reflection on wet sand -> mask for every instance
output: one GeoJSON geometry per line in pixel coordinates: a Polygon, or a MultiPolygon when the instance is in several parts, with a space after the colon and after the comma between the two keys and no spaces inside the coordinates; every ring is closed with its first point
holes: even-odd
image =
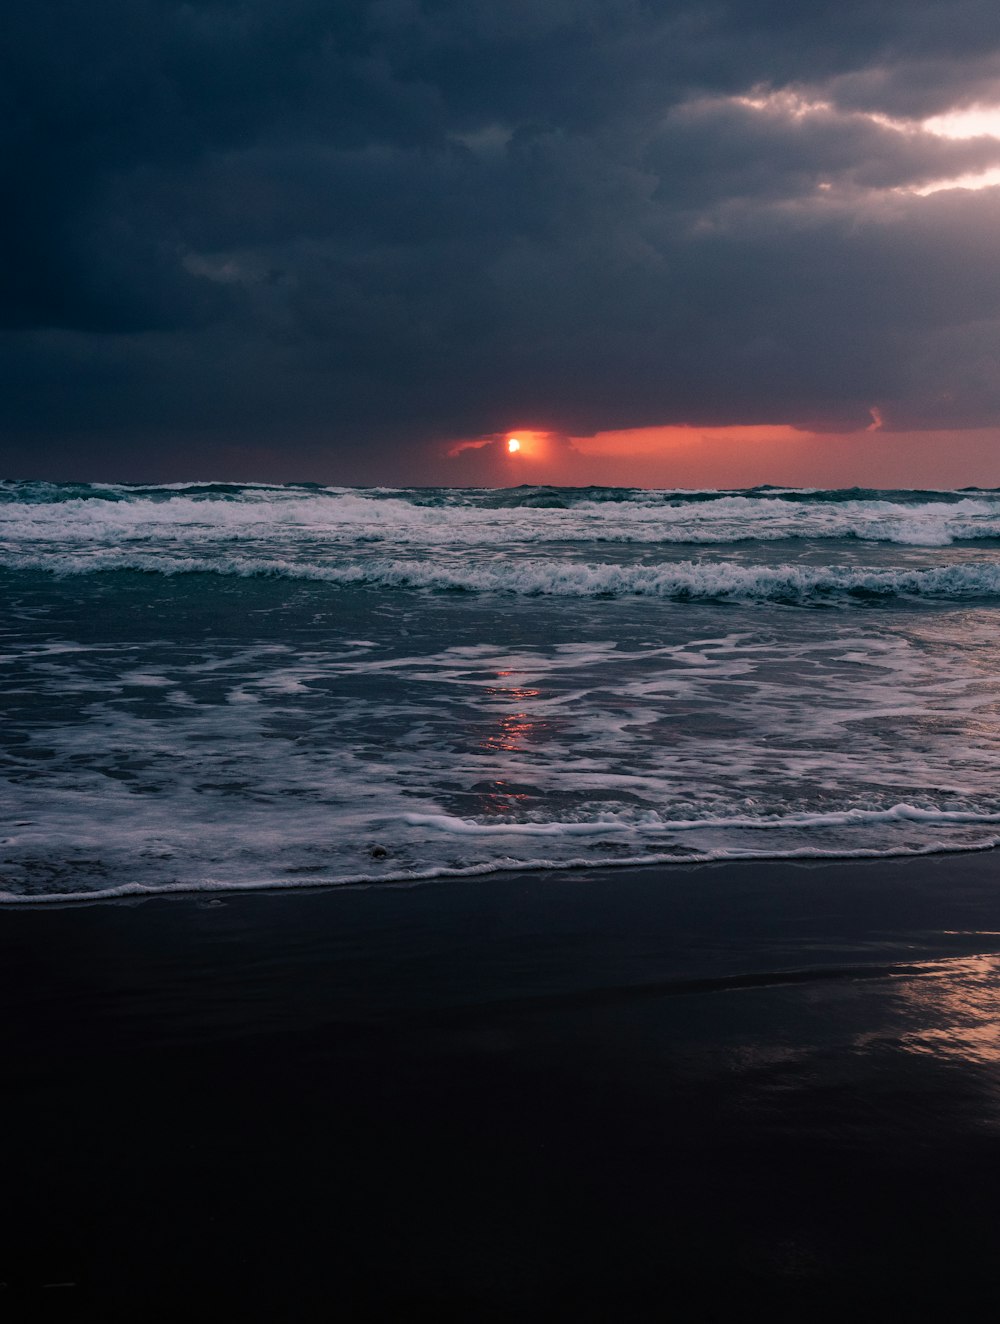
{"type": "Polygon", "coordinates": [[[899,1044],[906,1052],[1000,1069],[1000,953],[989,952],[932,963],[925,975],[905,980],[901,987],[907,1018],[919,1022],[902,1033],[899,1044]]]}

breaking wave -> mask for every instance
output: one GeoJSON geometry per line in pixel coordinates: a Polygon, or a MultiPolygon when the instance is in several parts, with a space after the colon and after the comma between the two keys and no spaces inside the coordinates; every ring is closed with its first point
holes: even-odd
{"type": "Polygon", "coordinates": [[[313,581],[343,587],[502,594],[529,597],[593,598],[610,597],[648,597],[681,601],[812,603],[834,600],[888,599],[914,596],[949,600],[1000,596],[1000,563],[968,562],[928,568],[886,569],[828,565],[748,565],[711,561],[685,561],[662,564],[586,563],[544,559],[499,558],[445,563],[440,560],[375,558],[336,564],[257,557],[200,557],[106,550],[86,554],[0,553],[0,567],[48,572],[58,576],[126,572],[172,576],[190,574],[313,581]]]}
{"type": "Polygon", "coordinates": [[[414,547],[591,542],[695,545],[800,539],[848,539],[936,548],[959,541],[1000,539],[1000,496],[991,492],[911,493],[851,491],[830,493],[767,489],[738,492],[680,492],[607,489],[364,490],[295,485],[285,487],[212,484],[135,488],[95,485],[14,484],[0,484],[0,538],[17,545],[39,541],[116,545],[129,541],[168,537],[198,543],[277,537],[297,543],[317,537],[334,544],[382,544],[414,547]]]}

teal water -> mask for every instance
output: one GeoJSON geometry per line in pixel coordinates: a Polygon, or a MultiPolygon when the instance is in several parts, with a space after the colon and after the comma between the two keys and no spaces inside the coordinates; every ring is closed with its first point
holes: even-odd
{"type": "Polygon", "coordinates": [[[9,482],[0,487],[2,829],[0,895],[8,903],[132,893],[413,880],[464,873],[485,887],[496,870],[757,856],[812,857],[979,849],[1000,841],[1000,688],[994,654],[1000,608],[1000,492],[653,492],[621,489],[381,490],[211,484],[154,487],[9,482]]]}

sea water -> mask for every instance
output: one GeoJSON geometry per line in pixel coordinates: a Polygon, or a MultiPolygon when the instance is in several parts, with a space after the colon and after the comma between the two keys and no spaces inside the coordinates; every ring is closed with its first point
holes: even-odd
{"type": "Polygon", "coordinates": [[[738,492],[607,489],[349,489],[308,485],[177,484],[166,486],[8,482],[0,487],[1,900],[7,904],[176,891],[402,882],[465,874],[485,887],[496,870],[577,868],[754,857],[876,856],[981,849],[1000,842],[1000,492],[815,491],[760,488],[738,492]]]}

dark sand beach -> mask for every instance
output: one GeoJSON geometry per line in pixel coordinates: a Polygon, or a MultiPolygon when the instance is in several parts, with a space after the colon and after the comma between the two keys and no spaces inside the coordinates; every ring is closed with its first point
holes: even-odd
{"type": "Polygon", "coordinates": [[[1000,896],[995,852],[867,863],[757,863],[605,873],[513,875],[419,886],[156,899],[125,903],[6,910],[0,917],[5,1195],[1,1277],[8,1300],[53,1294],[149,1316],[175,1302],[234,1306],[283,1318],[392,1319],[420,1311],[441,1319],[732,1317],[757,1303],[777,1313],[880,1312],[946,1302],[957,1317],[1000,1291],[1000,996],[1000,896]]]}

